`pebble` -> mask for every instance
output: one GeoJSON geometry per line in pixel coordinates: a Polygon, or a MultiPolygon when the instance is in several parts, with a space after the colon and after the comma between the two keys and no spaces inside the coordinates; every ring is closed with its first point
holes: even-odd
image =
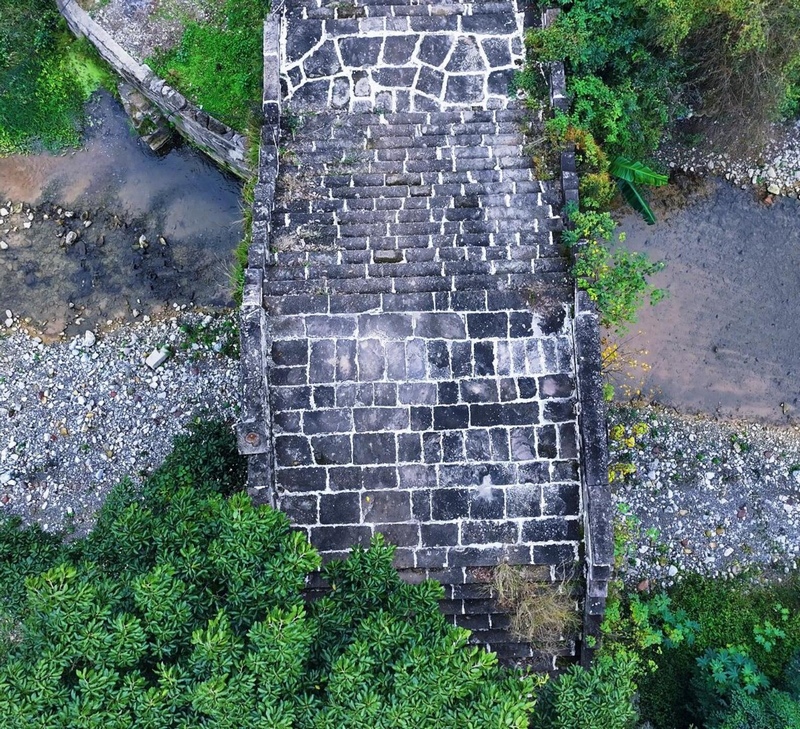
{"type": "MultiPolygon", "coordinates": [[[[190,324],[195,328],[209,316],[208,312],[174,311],[172,318],[136,322],[98,336],[90,330],[70,341],[46,345],[40,339],[28,336],[11,311],[6,311],[9,333],[0,338],[0,486],[0,515],[20,515],[26,523],[37,522],[53,530],[64,528],[68,517],[78,531],[90,529],[94,514],[111,488],[126,476],[136,480],[156,467],[170,451],[172,438],[198,415],[233,420],[238,397],[238,361],[214,352],[209,345],[190,348],[181,327],[190,324]],[[174,354],[155,373],[144,363],[149,352],[161,350],[161,342],[174,340],[174,354]],[[156,388],[149,386],[155,376],[156,388]]],[[[236,317],[234,313],[214,312],[211,321],[215,324],[236,317]]]]}
{"type": "Polygon", "coordinates": [[[774,125],[769,131],[769,139],[763,149],[754,151],[748,155],[736,157],[710,149],[690,148],[668,143],[655,155],[662,163],[672,169],[721,176],[744,189],[750,186],[758,187],[764,192],[772,196],[800,197],[800,124],[790,125],[774,125]]]}
{"type": "Polygon", "coordinates": [[[800,439],[800,426],[779,427],[677,414],[654,407],[616,406],[609,411],[609,426],[623,425],[627,439],[637,423],[649,426],[646,434],[637,438],[633,448],[621,440],[610,442],[610,461],[631,462],[637,470],[623,481],[612,482],[612,493],[616,504],[624,504],[634,520],[628,524],[634,535],[627,549],[629,558],[619,572],[630,589],[647,580],[649,585],[664,585],[693,572],[715,577],[737,573],[749,567],[784,570],[800,568],[800,439]]]}

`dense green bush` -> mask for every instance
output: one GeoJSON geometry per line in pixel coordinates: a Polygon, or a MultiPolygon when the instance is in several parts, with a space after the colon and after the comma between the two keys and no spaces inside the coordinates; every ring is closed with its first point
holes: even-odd
{"type": "Polygon", "coordinates": [[[561,674],[558,679],[547,683],[541,693],[531,729],[585,729],[589,727],[608,729],[627,729],[633,726],[637,718],[632,701],[637,688],[635,682],[638,664],[635,657],[625,651],[618,651],[613,654],[599,657],[591,669],[587,671],[579,666],[572,666],[561,674]]]}
{"type": "MultiPolygon", "coordinates": [[[[786,704],[786,697],[770,694],[776,690],[798,698],[800,686],[800,577],[796,573],[786,582],[754,586],[744,579],[716,580],[695,575],[689,576],[670,591],[671,605],[700,626],[692,642],[685,642],[669,650],[644,649],[640,654],[655,670],[640,675],[640,712],[659,729],[682,729],[698,717],[705,719],[712,713],[720,723],[734,703],[733,694],[754,682],[741,676],[762,675],[772,688],[765,692],[762,680],[755,680],[755,702],[786,704]],[[713,695],[723,700],[716,702],[702,699],[713,695]],[[711,685],[724,690],[715,692],[707,690],[711,685]],[[712,684],[706,678],[719,678],[712,684]],[[741,672],[746,663],[747,672],[741,672]]],[[[754,706],[753,701],[747,700],[747,706],[754,706]]]]}
{"type": "Polygon", "coordinates": [[[771,689],[758,696],[754,696],[740,690],[733,692],[725,708],[714,712],[705,718],[704,729],[794,729],[800,726],[800,702],[793,699],[785,692],[771,689]]]}
{"type": "Polygon", "coordinates": [[[108,76],[86,43],[75,43],[51,0],[0,0],[0,154],[30,151],[39,149],[54,150],[79,144],[83,115],[83,104],[94,89],[108,76]]]}
{"type": "Polygon", "coordinates": [[[535,60],[564,60],[568,67],[568,89],[573,97],[573,106],[567,117],[571,125],[588,131],[612,154],[622,154],[635,158],[645,157],[658,145],[668,124],[677,117],[686,115],[688,108],[741,135],[753,137],[770,120],[796,112],[800,58],[800,6],[792,0],[556,0],[562,12],[550,29],[530,31],[527,44],[535,60]]]}
{"type": "Polygon", "coordinates": [[[625,332],[629,323],[635,322],[638,309],[646,300],[654,305],[663,298],[664,292],[652,286],[647,279],[663,268],[663,264],[651,262],[645,254],[631,252],[619,247],[612,248],[611,244],[615,225],[609,213],[592,211],[582,212],[572,209],[568,213],[572,227],[563,233],[562,240],[569,246],[574,246],[580,241],[587,241],[577,252],[573,273],[580,288],[586,291],[597,307],[601,324],[620,334],[625,332]]]}
{"type": "Polygon", "coordinates": [[[698,659],[693,681],[697,717],[706,729],[791,729],[800,726],[800,702],[788,692],[769,687],[769,682],[743,648],[734,647],[717,650],[709,649],[698,659]]]}
{"type": "Polygon", "coordinates": [[[260,108],[263,67],[263,21],[268,5],[262,0],[226,0],[219,8],[211,21],[201,23],[194,21],[188,23],[178,46],[165,53],[158,54],[149,61],[156,72],[200,105],[208,113],[241,132],[245,131],[252,116],[260,108]]]}
{"type": "Polygon", "coordinates": [[[229,430],[214,424],[197,426],[191,436],[178,439],[174,452],[141,489],[124,483],[109,497],[91,536],[60,547],[52,537],[6,524],[0,532],[5,560],[0,588],[11,584],[11,561],[19,561],[26,589],[4,593],[0,669],[0,727],[9,729],[105,727],[308,728],[342,728],[525,729],[533,706],[533,679],[500,672],[495,655],[467,645],[469,632],[449,626],[437,606],[443,590],[437,583],[405,584],[392,567],[393,550],[376,537],[369,550],[356,549],[348,560],[324,568],[332,590],[308,606],[301,595],[308,574],[319,566],[321,558],[280,512],[253,505],[241,488],[245,472],[229,430]]]}

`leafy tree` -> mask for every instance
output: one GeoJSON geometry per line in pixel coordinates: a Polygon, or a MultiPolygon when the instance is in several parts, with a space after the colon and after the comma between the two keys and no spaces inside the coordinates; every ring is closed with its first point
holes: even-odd
{"type": "Polygon", "coordinates": [[[658,145],[668,124],[691,111],[712,122],[705,130],[721,130],[729,144],[736,138],[752,142],[761,138],[767,124],[783,115],[797,114],[800,76],[800,5],[794,0],[556,0],[563,11],[549,29],[531,31],[527,43],[536,61],[564,60],[568,67],[568,85],[574,104],[568,115],[569,124],[591,133],[610,153],[643,159],[658,145]]]}
{"type": "MultiPolygon", "coordinates": [[[[24,590],[8,593],[0,606],[5,641],[0,647],[0,728],[110,727],[156,729],[178,727],[313,729],[348,727],[456,729],[526,728],[533,708],[534,679],[500,671],[495,655],[468,645],[468,631],[449,626],[437,606],[443,590],[437,583],[405,584],[392,567],[393,549],[376,536],[369,551],[357,547],[347,561],[328,564],[324,570],[332,591],[309,605],[302,596],[307,575],[321,565],[318,554],[280,512],[254,505],[241,488],[244,472],[229,431],[217,424],[204,424],[176,442],[175,451],[140,490],[127,482],[116,489],[104,506],[93,534],[64,547],[40,532],[20,530],[19,524],[3,524],[0,537],[16,551],[7,560],[23,560],[24,590]]],[[[10,569],[2,570],[0,588],[11,581],[10,569]]]]}

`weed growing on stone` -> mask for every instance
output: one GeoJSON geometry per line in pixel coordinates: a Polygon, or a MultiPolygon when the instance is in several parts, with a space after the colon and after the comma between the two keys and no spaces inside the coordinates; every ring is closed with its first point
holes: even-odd
{"type": "Polygon", "coordinates": [[[238,359],[239,355],[239,333],[236,321],[233,317],[226,316],[221,318],[213,318],[209,316],[198,323],[186,323],[181,326],[184,338],[180,345],[180,350],[191,352],[199,348],[211,349],[226,357],[238,359]]]}
{"type": "Polygon", "coordinates": [[[565,580],[558,584],[540,582],[528,575],[525,568],[502,564],[495,569],[492,589],[496,593],[499,606],[510,611],[510,629],[513,634],[544,652],[554,652],[563,643],[564,639],[576,630],[579,622],[575,599],[571,595],[569,582],[565,580]]]}

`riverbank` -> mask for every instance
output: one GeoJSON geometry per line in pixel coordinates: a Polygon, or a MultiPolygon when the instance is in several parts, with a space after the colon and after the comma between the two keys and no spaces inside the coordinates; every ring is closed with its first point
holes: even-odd
{"type": "Polygon", "coordinates": [[[689,572],[715,577],[729,577],[753,569],[776,576],[800,568],[800,427],[780,428],[734,420],[720,421],[700,416],[689,416],[658,408],[622,406],[611,409],[609,423],[614,500],[619,511],[618,547],[623,555],[619,575],[629,587],[658,589],[672,584],[689,572]]]}
{"type": "Polygon", "coordinates": [[[698,139],[696,144],[682,144],[677,141],[668,141],[657,151],[656,158],[665,168],[694,175],[719,177],[745,190],[755,187],[761,197],[770,202],[776,197],[783,196],[797,199],[800,195],[800,119],[792,123],[775,124],[770,127],[765,144],[759,148],[736,152],[722,147],[707,136],[698,139]]]}
{"type": "MultiPolygon", "coordinates": [[[[761,202],[753,189],[741,190],[726,181],[676,176],[671,186],[652,191],[651,200],[659,223],[650,227],[634,214],[623,216],[619,225],[626,236],[624,245],[631,250],[647,252],[651,259],[665,261],[666,267],[652,279],[655,285],[666,290],[668,296],[655,307],[644,306],[623,345],[628,357],[648,364],[648,372],[629,368],[614,380],[640,391],[638,397],[686,412],[786,425],[800,422],[800,370],[795,349],[800,338],[800,315],[796,297],[800,282],[800,201],[777,197],[770,206],[761,202]]],[[[624,387],[618,387],[618,395],[625,397],[624,387]]]]}

